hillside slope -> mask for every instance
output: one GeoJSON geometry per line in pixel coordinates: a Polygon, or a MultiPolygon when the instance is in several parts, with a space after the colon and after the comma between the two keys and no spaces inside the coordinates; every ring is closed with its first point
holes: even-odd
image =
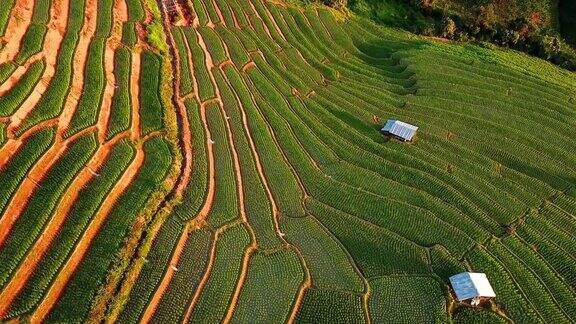
{"type": "MultiPolygon", "coordinates": [[[[505,321],[570,323],[576,320],[576,142],[576,75],[545,62],[519,53],[432,40],[316,6],[299,7],[260,0],[223,0],[161,1],[111,0],[69,2],[71,20],[57,61],[47,45],[39,50],[42,64],[54,62],[59,83],[50,86],[37,106],[30,95],[44,68],[6,57],[2,70],[2,143],[0,160],[0,319],[63,322],[101,321],[127,323],[150,322],[318,323],[459,322],[505,321]],[[454,301],[446,278],[465,269],[487,273],[498,297],[483,309],[472,310],[454,301]],[[384,136],[378,131],[389,117],[419,126],[416,140],[407,144],[384,136]],[[104,99],[92,103],[88,94],[76,101],[67,91],[89,94],[92,89],[104,99]],[[127,16],[111,15],[113,6],[127,5],[127,16]],[[90,72],[81,75],[85,55],[90,72]],[[92,39],[88,26],[97,16],[92,39]],[[25,69],[29,75],[8,78],[25,69]],[[173,198],[181,202],[172,208],[173,198]]],[[[51,6],[63,6],[67,1],[52,1],[51,6]]]]}

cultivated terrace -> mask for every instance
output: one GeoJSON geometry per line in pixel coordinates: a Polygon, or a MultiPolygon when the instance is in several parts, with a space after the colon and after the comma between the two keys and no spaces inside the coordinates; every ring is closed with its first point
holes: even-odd
{"type": "Polygon", "coordinates": [[[374,23],[345,10],[278,0],[0,0],[0,321],[31,323],[297,323],[509,323],[572,323],[576,321],[576,75],[544,61],[517,52],[427,38],[374,23]],[[497,297],[478,307],[456,301],[448,277],[466,271],[487,273],[497,297]],[[380,130],[390,117],[419,126],[417,136],[409,143],[381,134],[380,130]]]}

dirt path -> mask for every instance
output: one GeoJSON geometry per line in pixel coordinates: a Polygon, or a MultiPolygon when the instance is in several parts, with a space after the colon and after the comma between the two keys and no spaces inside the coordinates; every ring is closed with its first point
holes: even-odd
{"type": "Polygon", "coordinates": [[[103,202],[99,210],[93,218],[72,252],[66,263],[62,268],[41,302],[30,318],[30,323],[42,323],[63,292],[72,276],[87,252],[93,240],[96,236],[110,213],[115,206],[117,201],[133,181],[140,169],[144,161],[145,154],[141,145],[137,149],[136,156],[127,169],[103,202]]]}
{"type": "Polygon", "coordinates": [[[46,34],[42,51],[46,66],[40,80],[31,93],[22,104],[11,118],[7,133],[13,133],[21,123],[24,118],[32,111],[40,99],[50,83],[55,73],[55,68],[57,61],[58,54],[67,26],[69,7],[70,0],[53,0],[51,10],[51,19],[49,23],[49,28],[46,34]]]}
{"type": "Polygon", "coordinates": [[[114,0],[113,19],[113,24],[111,37],[107,39],[104,55],[104,67],[106,79],[106,83],[100,107],[100,110],[97,123],[99,143],[104,143],[106,140],[106,133],[108,129],[109,120],[111,112],[112,101],[116,88],[116,80],[114,70],[115,53],[120,44],[122,36],[122,24],[128,20],[128,15],[126,2],[123,0],[114,0]]]}
{"type": "Polygon", "coordinates": [[[130,91],[131,101],[131,136],[133,140],[140,138],[140,117],[139,112],[140,106],[140,102],[139,98],[140,94],[140,80],[141,58],[141,49],[138,45],[132,52],[131,59],[130,91]]]}
{"type": "Polygon", "coordinates": [[[7,42],[0,52],[0,64],[12,61],[19,52],[22,40],[30,24],[33,14],[34,0],[18,0],[16,3],[10,14],[10,18],[6,29],[4,38],[7,42]]]}
{"type": "Polygon", "coordinates": [[[84,23],[76,47],[73,59],[73,64],[72,81],[62,113],[59,120],[58,132],[63,135],[68,129],[70,123],[77,108],[80,97],[83,91],[85,76],[85,67],[88,55],[89,47],[91,43],[97,27],[97,0],[88,0],[85,7],[84,23]]]}
{"type": "Polygon", "coordinates": [[[63,196],[51,219],[49,221],[44,230],[33,246],[26,255],[26,257],[3,290],[0,294],[0,318],[4,318],[12,303],[35,270],[46,252],[52,245],[59,233],[81,191],[96,175],[96,171],[100,169],[107,160],[112,149],[126,134],[123,136],[118,136],[99,148],[95,154],[80,173],[72,182],[63,196]]]}

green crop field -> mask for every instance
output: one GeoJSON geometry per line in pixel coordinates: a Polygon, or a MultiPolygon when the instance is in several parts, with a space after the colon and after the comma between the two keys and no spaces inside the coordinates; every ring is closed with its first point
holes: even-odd
{"type": "MultiPolygon", "coordinates": [[[[510,50],[419,36],[361,15],[362,10],[335,9],[318,3],[275,0],[8,0],[0,8],[0,322],[61,323],[95,322],[146,323],[576,323],[576,75],[546,61],[510,50]],[[475,306],[457,299],[449,277],[464,271],[485,273],[497,296],[475,306]],[[419,126],[415,137],[407,143],[379,131],[389,118],[419,126]]],[[[542,0],[533,6],[547,6],[546,22],[570,28],[570,20],[557,20],[555,5],[542,0]]],[[[459,1],[438,1],[435,5],[459,11],[459,1]]],[[[404,10],[390,1],[377,10],[404,10]]],[[[532,10],[524,0],[508,10],[532,10]]]]}

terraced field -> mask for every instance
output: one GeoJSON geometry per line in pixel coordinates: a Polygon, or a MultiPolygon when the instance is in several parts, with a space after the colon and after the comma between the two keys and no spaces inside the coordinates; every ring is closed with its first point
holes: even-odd
{"type": "Polygon", "coordinates": [[[0,10],[0,211],[0,320],[43,322],[266,323],[289,322],[491,322],[496,321],[569,323],[576,321],[576,76],[542,61],[515,53],[429,40],[316,6],[298,7],[262,0],[9,0],[0,10]],[[487,273],[497,294],[491,308],[473,309],[458,304],[449,292],[448,277],[466,269],[487,273]],[[421,127],[415,141],[407,144],[383,137],[378,131],[387,118],[397,118],[421,127]]]}

